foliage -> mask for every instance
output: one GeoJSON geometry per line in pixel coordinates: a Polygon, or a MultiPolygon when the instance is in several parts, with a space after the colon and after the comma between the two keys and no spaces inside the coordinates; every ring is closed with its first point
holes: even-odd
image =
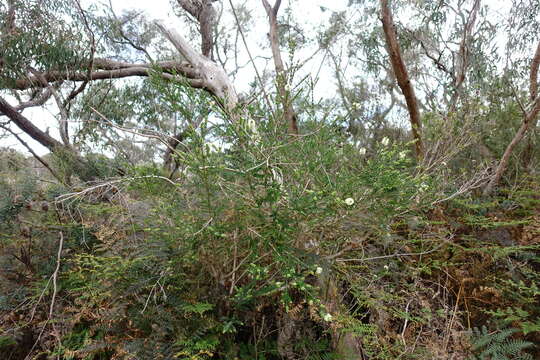
{"type": "MultiPolygon", "coordinates": [[[[514,1],[507,22],[521,25],[509,41],[506,67],[499,67],[501,56],[493,43],[509,25],[493,26],[491,6],[481,6],[471,39],[462,37],[471,2],[393,1],[400,44],[422,107],[422,136],[427,149],[424,157],[414,157],[401,96],[388,62],[376,1],[349,1],[351,11],[337,12],[324,8],[330,23],[315,35],[303,29],[291,6],[279,20],[281,49],[289,55],[286,88],[301,130],[299,135],[288,135],[280,98],[267,71],[258,75],[234,109],[207,91],[185,65],[163,73],[159,62],[179,60],[155,38],[158,30],[138,13],[115,14],[92,7],[83,11],[65,1],[29,1],[16,3],[15,31],[2,33],[1,88],[23,104],[55,89],[57,107],[69,116],[72,143],[43,158],[60,177],[52,181],[34,161],[14,151],[0,150],[0,347],[12,359],[256,359],[447,359],[450,353],[457,358],[494,359],[533,359],[538,353],[534,345],[540,333],[539,249],[540,213],[537,136],[534,132],[517,147],[499,192],[489,197],[478,193],[522,122],[524,105],[528,102],[529,57],[525,55],[539,26],[527,11],[537,7],[514,1]],[[90,56],[115,58],[114,71],[123,71],[123,62],[135,61],[143,79],[76,83],[68,79],[27,93],[14,89],[14,80],[28,77],[30,69],[83,73],[88,63],[100,67],[90,56]],[[303,77],[299,56],[317,42],[338,83],[337,94],[318,100],[318,75],[303,77]],[[455,83],[459,63],[470,66],[462,85],[455,83]],[[462,38],[469,41],[467,49],[459,49],[462,38]],[[475,328],[472,339],[463,329],[475,328]]],[[[215,29],[222,39],[213,56],[233,76],[241,76],[237,45],[258,20],[247,4],[238,8],[241,33],[226,31],[228,23],[215,29]]],[[[1,3],[0,31],[9,27],[6,7],[13,2],[1,3]]],[[[190,18],[188,29],[197,30],[190,18]]],[[[224,7],[220,16],[231,16],[224,7]]]]}
{"type": "Polygon", "coordinates": [[[507,328],[494,333],[489,333],[486,327],[484,325],[481,330],[477,328],[474,329],[475,338],[473,341],[473,350],[478,351],[479,355],[475,355],[474,359],[481,359],[504,360],[511,359],[528,360],[533,358],[530,354],[525,352],[524,350],[532,347],[533,343],[517,339],[511,339],[510,336],[518,331],[517,329],[507,328]]]}

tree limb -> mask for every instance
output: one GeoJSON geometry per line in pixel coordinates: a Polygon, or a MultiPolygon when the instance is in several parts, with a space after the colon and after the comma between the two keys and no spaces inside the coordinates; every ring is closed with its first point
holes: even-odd
{"type": "Polygon", "coordinates": [[[58,180],[63,183],[63,179],[51,168],[49,164],[32,149],[17,133],[13,131],[9,128],[2,125],[0,125],[0,129],[1,128],[7,131],[18,140],[20,144],[24,146],[32,155],[35,159],[41,163],[44,167],[48,169],[51,174],[58,180]]]}
{"type": "MultiPolygon", "coordinates": [[[[98,70],[90,72],[76,71],[48,71],[41,74],[47,83],[59,81],[79,81],[100,80],[115,79],[136,76],[146,77],[150,75],[154,68],[160,69],[165,74],[174,75],[176,73],[185,77],[186,81],[192,86],[196,88],[203,88],[202,84],[196,80],[200,75],[192,67],[184,62],[176,62],[172,61],[160,62],[153,64],[146,63],[134,64],[103,59],[95,59],[94,66],[98,70]]],[[[47,87],[35,75],[31,75],[23,79],[18,79],[13,82],[10,88],[16,90],[25,90],[31,88],[40,88],[47,87]]]]}
{"type": "Polygon", "coordinates": [[[416,155],[417,159],[422,159],[424,152],[423,143],[421,137],[421,125],[418,101],[404,62],[402,58],[400,49],[391,12],[388,4],[388,0],[380,0],[382,11],[382,21],[388,52],[394,73],[397,79],[398,84],[405,98],[409,114],[412,131],[415,144],[416,155]]]}
{"type": "Polygon", "coordinates": [[[539,42],[534,56],[531,63],[530,80],[530,99],[533,100],[537,97],[538,93],[538,71],[540,64],[540,42],[539,42]]]}
{"type": "MultiPolygon", "coordinates": [[[[471,40],[471,35],[477,16],[480,6],[480,0],[475,0],[475,1],[467,19],[464,24],[463,35],[460,44],[459,51],[457,57],[457,68],[454,77],[455,81],[454,86],[455,93],[454,93],[450,102],[452,111],[454,110],[458,99],[461,93],[461,89],[466,77],[466,74],[469,63],[469,44],[471,40]]],[[[461,17],[464,18],[463,14],[461,17]]]]}
{"type": "Polygon", "coordinates": [[[201,34],[201,51],[203,56],[213,59],[212,53],[214,42],[213,32],[215,27],[217,14],[212,4],[213,0],[177,0],[180,6],[196,19],[199,23],[199,30],[201,34]]]}
{"type": "Polygon", "coordinates": [[[156,22],[156,25],[163,34],[186,59],[192,67],[192,71],[199,75],[200,84],[223,102],[225,109],[231,116],[238,103],[238,98],[236,92],[225,71],[223,68],[203,55],[198,54],[184,38],[176,31],[168,28],[161,22],[156,22]]]}
{"type": "Polygon", "coordinates": [[[35,126],[34,124],[21,114],[13,107],[2,98],[0,96],[0,113],[6,116],[22,130],[35,140],[47,148],[51,151],[53,151],[57,148],[62,148],[64,145],[52,137],[35,126]]]}
{"type": "Polygon", "coordinates": [[[289,133],[294,135],[298,134],[297,118],[292,105],[290,97],[290,90],[286,90],[289,83],[282,58],[279,46],[279,42],[277,16],[281,2],[281,0],[277,0],[272,8],[267,0],[261,0],[266,11],[269,20],[270,30],[269,34],[272,52],[277,76],[277,89],[283,105],[284,116],[289,128],[289,133]]]}
{"type": "Polygon", "coordinates": [[[491,194],[499,182],[507,168],[512,153],[515,148],[522,140],[530,128],[535,126],[538,114],[540,113],[540,96],[537,96],[523,116],[523,121],[520,127],[507,147],[498,165],[492,178],[484,190],[484,195],[488,195],[491,194]]]}

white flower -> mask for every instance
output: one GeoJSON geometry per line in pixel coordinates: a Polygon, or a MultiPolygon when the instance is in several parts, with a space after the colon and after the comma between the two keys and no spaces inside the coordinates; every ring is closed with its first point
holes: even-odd
{"type": "Polygon", "coordinates": [[[421,193],[426,191],[429,187],[426,183],[421,183],[418,189],[419,193],[420,191],[421,193]]]}
{"type": "Polygon", "coordinates": [[[389,138],[387,137],[383,137],[382,141],[381,139],[381,144],[386,147],[387,146],[389,145],[389,138]]]}
{"type": "Polygon", "coordinates": [[[332,315],[328,313],[327,313],[323,316],[323,320],[327,322],[333,321],[332,320],[332,315]]]}
{"type": "Polygon", "coordinates": [[[321,274],[323,271],[322,267],[319,267],[319,265],[316,269],[315,273],[317,274],[321,274]]]}
{"type": "Polygon", "coordinates": [[[345,204],[349,206],[352,206],[354,203],[354,199],[350,198],[348,198],[344,200],[345,204]]]}
{"type": "Polygon", "coordinates": [[[387,265],[385,265],[383,266],[386,271],[390,270],[389,269],[389,266],[387,265]]]}
{"type": "Polygon", "coordinates": [[[365,155],[367,151],[365,147],[361,147],[359,150],[359,154],[362,156],[365,155]]]}
{"type": "Polygon", "coordinates": [[[406,151],[401,151],[399,154],[399,159],[404,159],[406,156],[406,151]]]}
{"type": "Polygon", "coordinates": [[[254,120],[252,118],[248,118],[246,122],[246,129],[252,133],[257,133],[257,127],[254,120]]]}

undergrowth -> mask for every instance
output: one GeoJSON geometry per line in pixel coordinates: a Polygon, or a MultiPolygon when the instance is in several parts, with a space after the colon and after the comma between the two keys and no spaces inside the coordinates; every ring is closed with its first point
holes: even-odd
{"type": "Polygon", "coordinates": [[[0,300],[0,349],[15,359],[25,357],[75,359],[348,359],[354,349],[368,359],[444,359],[456,357],[532,359],[539,332],[539,203],[531,198],[539,184],[533,181],[516,191],[488,199],[469,193],[444,202],[436,201],[451,196],[451,188],[441,188],[443,171],[420,171],[407,150],[410,144],[389,143],[388,138],[368,151],[360,151],[328,126],[317,122],[307,123],[306,135],[301,140],[284,138],[282,128],[268,121],[256,135],[245,124],[201,125],[201,133],[192,133],[186,142],[190,150],[176,154],[181,173],[170,181],[160,167],[149,164],[128,169],[126,177],[100,183],[91,190],[29,185],[24,168],[12,169],[0,192],[1,241],[0,256],[2,296],[0,300]],[[232,146],[222,149],[205,142],[215,132],[231,140],[232,146]],[[475,326],[484,329],[471,341],[468,330],[475,326]],[[55,291],[52,275],[58,265],[59,269],[55,291]],[[59,265],[56,255],[63,238],[59,265]]]}

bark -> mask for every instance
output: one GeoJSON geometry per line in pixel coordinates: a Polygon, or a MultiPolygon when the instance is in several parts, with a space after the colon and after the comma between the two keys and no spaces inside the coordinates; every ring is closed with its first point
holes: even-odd
{"type": "Polygon", "coordinates": [[[281,4],[281,0],[277,0],[272,8],[267,0],[261,0],[266,11],[269,20],[270,30],[270,34],[269,32],[271,47],[275,66],[277,81],[277,89],[283,105],[284,116],[289,128],[289,133],[293,135],[298,135],[297,117],[295,113],[290,99],[291,95],[287,88],[288,81],[279,46],[277,15],[281,4]]]}
{"type": "MultiPolygon", "coordinates": [[[[338,328],[330,327],[330,332],[332,339],[332,346],[334,350],[342,359],[353,360],[363,360],[362,340],[360,336],[350,332],[340,332],[338,328]]],[[[327,312],[331,314],[334,318],[336,316],[341,312],[346,311],[341,301],[342,297],[334,278],[329,271],[323,273],[318,279],[317,284],[321,292],[322,302],[325,306],[327,312]]]]}
{"type": "Polygon", "coordinates": [[[484,195],[488,195],[491,194],[499,182],[507,168],[512,153],[515,148],[522,140],[530,128],[534,128],[536,125],[537,117],[540,110],[540,96],[537,95],[537,79],[540,60],[540,41],[531,62],[530,79],[530,96],[533,99],[528,111],[525,112],[522,124],[513,138],[507,147],[498,165],[492,178],[484,190],[484,195]],[[537,96],[532,97],[533,94],[537,96]]]}
{"type": "Polygon", "coordinates": [[[60,136],[64,145],[69,145],[70,143],[69,139],[68,124],[69,124],[68,119],[68,115],[60,96],[52,85],[46,81],[46,80],[42,75],[35,71],[31,69],[31,73],[38,78],[41,84],[49,90],[54,98],[56,102],[60,112],[59,127],[60,136]]]}
{"type": "Polygon", "coordinates": [[[32,88],[42,88],[47,86],[40,80],[41,76],[48,83],[60,81],[81,81],[102,80],[115,79],[136,76],[148,77],[155,69],[163,70],[163,77],[167,78],[171,78],[178,74],[185,78],[192,87],[199,88],[203,88],[202,84],[197,78],[199,75],[189,64],[178,62],[169,61],[152,64],[147,63],[133,64],[102,59],[96,59],[93,65],[96,70],[91,72],[83,71],[51,71],[40,73],[40,78],[35,75],[31,75],[25,78],[15,80],[10,88],[16,90],[24,90],[32,88]]]}
{"type": "Polygon", "coordinates": [[[512,153],[515,148],[522,140],[530,128],[535,126],[536,121],[538,114],[540,111],[540,96],[538,96],[532,104],[529,111],[524,115],[524,119],[519,129],[512,140],[507,147],[498,165],[492,178],[484,190],[484,195],[488,195],[491,194],[499,182],[507,168],[512,153]]]}
{"type": "Polygon", "coordinates": [[[168,144],[163,158],[164,160],[164,168],[170,171],[169,178],[172,178],[175,173],[178,169],[180,164],[175,160],[173,158],[173,154],[177,152],[177,147],[185,140],[189,133],[190,129],[197,129],[204,118],[205,117],[201,116],[195,121],[190,121],[189,127],[180,132],[179,132],[168,140],[168,144]]]}
{"type": "Polygon", "coordinates": [[[530,82],[530,97],[531,101],[534,101],[538,95],[538,71],[540,64],[540,43],[539,41],[535,54],[531,63],[530,82]]]}
{"type": "Polygon", "coordinates": [[[201,51],[203,55],[211,59],[213,59],[212,51],[214,43],[214,30],[216,23],[217,14],[212,4],[213,0],[177,0],[181,7],[185,10],[199,22],[199,30],[201,34],[201,51]]]}
{"type": "Polygon", "coordinates": [[[179,52],[187,61],[192,69],[192,73],[197,74],[200,87],[207,90],[220,100],[222,105],[227,113],[235,120],[239,120],[239,114],[235,111],[238,104],[238,97],[234,87],[230,81],[223,67],[212,61],[205,56],[197,53],[189,43],[178,33],[175,30],[169,29],[161,22],[156,22],[156,24],[165,37],[172,43],[179,52]]]}
{"type": "MultiPolygon", "coordinates": [[[[73,147],[63,144],[38,128],[29,120],[21,114],[12,106],[2,98],[0,98],[0,115],[5,115],[18,127],[32,138],[48,149],[52,153],[60,157],[66,161],[68,166],[72,172],[77,174],[83,181],[95,180],[90,174],[87,178],[86,174],[89,174],[88,169],[88,164],[73,147]]],[[[68,170],[64,179],[64,182],[69,183],[71,174],[68,170]]],[[[58,175],[53,172],[53,176],[58,177],[58,175]]]]}
{"type": "Polygon", "coordinates": [[[463,34],[458,55],[458,65],[456,70],[454,87],[455,91],[451,101],[451,106],[452,110],[455,108],[457,101],[461,94],[461,88],[466,78],[466,74],[469,64],[469,45],[471,41],[471,36],[480,6],[480,0],[476,0],[464,26],[463,34]]]}
{"type": "MultiPolygon", "coordinates": [[[[529,87],[530,93],[530,98],[532,102],[538,95],[538,71],[540,64],[540,41],[537,46],[535,54],[531,62],[530,81],[529,87]]],[[[526,148],[522,154],[521,159],[522,165],[526,172],[530,171],[529,167],[530,167],[534,152],[534,148],[532,136],[529,136],[527,142],[526,148]]],[[[532,126],[532,131],[535,131],[536,125],[532,126]]]]}
{"type": "Polygon", "coordinates": [[[14,136],[17,140],[21,144],[31,153],[33,157],[43,165],[53,176],[54,177],[61,182],[65,180],[55,172],[50,165],[31,148],[19,135],[10,129],[1,125],[0,124],[0,128],[2,128],[9,132],[12,136],[14,136]]]}
{"type": "Polygon", "coordinates": [[[13,107],[2,98],[0,98],[0,113],[8,117],[14,124],[31,137],[42,145],[49,149],[52,153],[56,148],[62,148],[64,145],[46,133],[42,131],[38,128],[30,121],[25,117],[21,114],[13,107]]]}
{"type": "Polygon", "coordinates": [[[388,0],[380,0],[382,11],[382,23],[388,52],[394,73],[396,77],[399,86],[405,98],[407,107],[409,114],[413,137],[415,141],[415,148],[417,160],[423,158],[424,150],[423,143],[421,137],[421,122],[418,101],[404,62],[402,58],[400,49],[391,12],[388,4],[388,0]]]}

